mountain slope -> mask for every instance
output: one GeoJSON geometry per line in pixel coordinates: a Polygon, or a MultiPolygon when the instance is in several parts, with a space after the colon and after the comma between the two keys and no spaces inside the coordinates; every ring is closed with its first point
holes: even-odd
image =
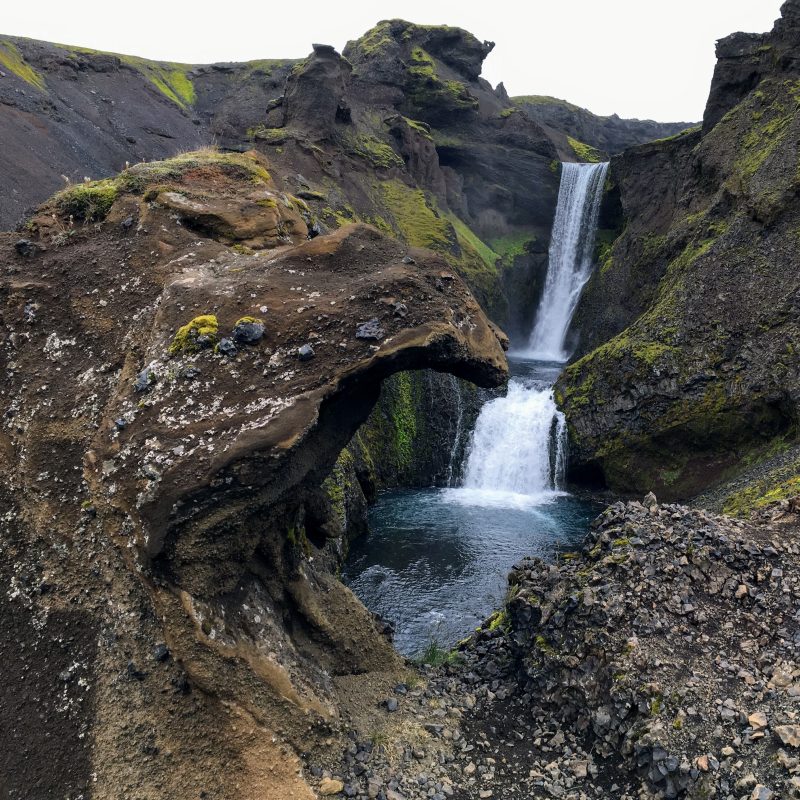
{"type": "Polygon", "coordinates": [[[800,226],[798,146],[800,139],[800,2],[788,0],[771,34],[735,35],[718,43],[718,62],[702,130],[634,148],[613,160],[604,211],[622,231],[585,290],[575,321],[582,357],[568,368],[556,388],[569,418],[575,477],[626,491],[654,490],[670,497],[688,497],[734,475],[753,462],[795,441],[800,382],[798,366],[800,277],[796,236],[800,226]]]}

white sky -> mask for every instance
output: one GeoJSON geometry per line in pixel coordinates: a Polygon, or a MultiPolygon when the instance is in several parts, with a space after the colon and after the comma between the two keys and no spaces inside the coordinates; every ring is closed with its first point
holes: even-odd
{"type": "Polygon", "coordinates": [[[496,41],[496,47],[485,63],[484,75],[493,85],[503,80],[510,94],[547,94],[566,99],[598,113],[672,121],[701,120],[713,69],[715,40],[735,31],[761,32],[771,29],[783,0],[545,0],[477,2],[470,0],[376,0],[354,4],[343,0],[315,0],[208,2],[209,11],[199,1],[141,0],[129,4],[94,0],[38,0],[34,3],[5,2],[0,17],[0,32],[165,60],[199,63],[308,55],[312,41],[331,44],[340,49],[382,19],[399,17],[419,23],[452,25],[465,28],[481,39],[496,41]]]}

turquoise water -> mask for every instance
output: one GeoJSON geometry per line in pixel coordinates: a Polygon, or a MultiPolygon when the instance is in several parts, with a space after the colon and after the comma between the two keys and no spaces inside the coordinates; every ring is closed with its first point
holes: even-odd
{"type": "Polygon", "coordinates": [[[541,505],[513,508],[472,504],[467,490],[457,489],[398,490],[382,494],[370,513],[370,534],[354,543],[343,571],[343,579],[368,608],[395,624],[395,645],[401,654],[415,656],[433,641],[447,648],[473,631],[484,619],[501,606],[505,596],[507,574],[514,563],[528,554],[553,561],[557,553],[572,550],[580,544],[591,520],[598,512],[598,506],[565,494],[555,494],[541,505]]]}

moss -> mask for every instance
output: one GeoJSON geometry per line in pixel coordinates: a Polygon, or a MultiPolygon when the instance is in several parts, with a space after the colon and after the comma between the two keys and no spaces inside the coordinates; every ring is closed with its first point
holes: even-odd
{"type": "Polygon", "coordinates": [[[670,136],[653,140],[646,144],[661,144],[674,142],[686,137],[698,133],[701,129],[701,125],[689,127],[670,136]]]}
{"type": "Polygon", "coordinates": [[[411,376],[406,372],[400,372],[397,377],[396,383],[397,389],[397,401],[395,405],[393,421],[395,436],[394,446],[402,464],[407,465],[412,461],[414,444],[417,432],[416,405],[413,395],[411,376]]]}
{"type": "Polygon", "coordinates": [[[192,66],[173,62],[156,62],[134,56],[120,55],[120,60],[125,64],[138,72],[147,80],[162,94],[181,108],[185,109],[193,105],[197,101],[194,87],[188,73],[192,66]]]}
{"type": "Polygon", "coordinates": [[[395,40],[391,34],[391,21],[383,21],[378,23],[375,27],[366,32],[363,36],[353,43],[354,48],[363,55],[369,57],[374,57],[383,54],[387,49],[396,44],[395,40]]]}
{"type": "MultiPolygon", "coordinates": [[[[338,227],[342,227],[357,222],[360,218],[353,208],[348,204],[336,209],[329,207],[324,208],[320,213],[323,219],[329,224],[338,227]]],[[[390,228],[389,232],[393,234],[394,230],[390,228]]]]}
{"type": "Polygon", "coordinates": [[[504,119],[509,118],[520,110],[516,107],[510,107],[500,112],[500,117],[504,119]]]}
{"type": "Polygon", "coordinates": [[[738,491],[730,496],[726,501],[723,507],[723,512],[730,515],[746,517],[752,512],[775,502],[800,496],[800,475],[795,475],[772,485],[769,479],[761,480],[738,491]]]}
{"type": "Polygon", "coordinates": [[[187,173],[200,168],[214,168],[233,180],[242,180],[257,184],[270,183],[271,177],[262,160],[249,154],[220,152],[212,148],[202,150],[187,152],[166,160],[137,164],[124,171],[114,180],[120,193],[146,194],[148,188],[155,189],[145,199],[153,199],[160,192],[172,188],[172,184],[181,181],[187,173]]]}
{"type": "Polygon", "coordinates": [[[14,43],[6,38],[0,41],[0,67],[15,75],[30,85],[41,91],[46,91],[45,82],[43,76],[27,63],[14,43]]]}
{"type": "Polygon", "coordinates": [[[440,645],[437,641],[432,640],[429,644],[415,660],[417,663],[428,665],[435,667],[443,666],[447,664],[451,665],[460,663],[461,657],[456,650],[448,650],[440,645]]]}
{"type": "Polygon", "coordinates": [[[351,485],[354,465],[354,458],[351,452],[345,448],[340,454],[330,474],[322,484],[322,489],[328,499],[332,514],[338,524],[341,531],[346,530],[347,522],[347,508],[346,501],[348,492],[354,489],[351,485]]]}
{"type": "Polygon", "coordinates": [[[541,652],[551,656],[555,655],[556,653],[555,649],[552,646],[543,636],[537,635],[534,641],[537,648],[541,652]]]}
{"type": "Polygon", "coordinates": [[[252,317],[254,316],[244,316],[237,320],[234,327],[241,325],[252,324],[263,324],[263,319],[252,317]]]}
{"type": "Polygon", "coordinates": [[[497,261],[499,257],[497,253],[477,236],[465,223],[452,213],[446,216],[455,229],[461,248],[472,247],[481,258],[489,269],[495,270],[497,261]]]}
{"type": "Polygon", "coordinates": [[[217,317],[212,314],[197,316],[177,331],[168,350],[171,355],[176,355],[182,352],[194,352],[198,350],[197,337],[206,336],[212,341],[216,339],[219,327],[217,317]]]}
{"type": "Polygon", "coordinates": [[[226,176],[237,181],[245,180],[254,183],[270,183],[272,178],[260,158],[247,154],[219,152],[212,148],[184,153],[166,160],[136,164],[120,173],[117,177],[73,185],[54,195],[52,202],[57,213],[77,219],[94,222],[104,219],[117,198],[124,194],[141,194],[148,200],[153,200],[161,192],[171,190],[192,170],[211,167],[217,169],[226,176]]]}
{"type": "Polygon", "coordinates": [[[530,229],[528,230],[521,230],[488,240],[487,243],[490,248],[501,260],[502,266],[512,266],[516,258],[525,254],[528,250],[529,245],[536,243],[538,236],[530,229]]]}
{"type": "Polygon", "coordinates": [[[580,107],[561,99],[549,96],[530,95],[512,97],[511,100],[517,105],[556,105],[572,111],[582,111],[580,107]]]}
{"type": "Polygon", "coordinates": [[[88,222],[96,222],[105,219],[119,193],[118,182],[114,179],[105,179],[72,186],[56,194],[54,198],[54,204],[59,214],[88,222]]]}
{"type": "Polygon", "coordinates": [[[402,117],[408,126],[426,138],[432,141],[433,137],[430,126],[426,123],[406,117],[402,117]]]}
{"type": "Polygon", "coordinates": [[[438,75],[434,59],[422,48],[416,47],[411,50],[411,60],[407,72],[406,95],[413,105],[438,113],[477,110],[479,102],[469,91],[465,84],[459,81],[450,79],[444,80],[438,75]]]}
{"type": "Polygon", "coordinates": [[[601,272],[612,259],[611,256],[613,245],[619,235],[619,231],[614,229],[609,229],[601,228],[597,230],[595,249],[595,261],[601,265],[601,272]]]}
{"type": "Polygon", "coordinates": [[[400,155],[399,156],[388,143],[373,136],[357,133],[350,144],[350,151],[365,160],[373,167],[379,169],[402,168],[405,163],[400,155]]]}
{"type": "Polygon", "coordinates": [[[433,127],[432,132],[433,141],[437,148],[448,149],[458,149],[464,146],[465,142],[462,136],[450,132],[446,132],[433,127]]]}
{"type": "Polygon", "coordinates": [[[580,162],[591,163],[597,163],[603,160],[601,152],[595,148],[579,141],[567,135],[568,142],[576,157],[580,162]]]}
{"type": "Polygon", "coordinates": [[[486,626],[487,630],[492,631],[508,628],[510,621],[508,613],[506,610],[500,610],[491,615],[487,621],[488,625],[486,626]]]}
{"type": "Polygon", "coordinates": [[[621,547],[626,547],[630,545],[630,540],[627,538],[618,538],[612,541],[612,548],[621,547]]]}
{"type": "Polygon", "coordinates": [[[455,244],[455,234],[448,220],[439,213],[434,201],[420,189],[411,188],[397,179],[380,183],[382,198],[392,215],[400,233],[411,246],[427,247],[437,250],[452,251],[455,244]]]}
{"type": "Polygon", "coordinates": [[[561,162],[556,159],[552,159],[549,164],[549,169],[552,173],[557,175],[561,166],[561,162]]]}
{"type": "Polygon", "coordinates": [[[663,700],[661,696],[657,696],[651,699],[649,708],[650,714],[653,717],[658,716],[661,712],[663,708],[663,700]]]}

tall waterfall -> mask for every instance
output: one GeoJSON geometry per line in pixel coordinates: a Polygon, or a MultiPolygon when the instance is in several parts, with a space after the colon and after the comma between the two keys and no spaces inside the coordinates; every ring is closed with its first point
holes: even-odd
{"type": "Polygon", "coordinates": [[[608,167],[608,163],[590,164],[564,163],[550,247],[547,276],[534,327],[530,337],[527,357],[543,361],[564,362],[570,356],[564,350],[567,331],[583,288],[591,273],[593,252],[601,199],[608,167]]]}
{"type": "Polygon", "coordinates": [[[526,371],[518,364],[515,371],[528,372],[509,381],[507,395],[488,402],[481,410],[471,439],[462,489],[450,490],[449,496],[458,502],[481,505],[528,506],[546,501],[560,493],[566,466],[566,423],[554,400],[552,388],[558,369],[529,361],[563,363],[569,357],[564,348],[567,331],[582,289],[590,275],[600,202],[608,164],[582,164],[564,163],[562,167],[562,177],[550,248],[546,284],[525,358],[529,359],[526,371]]]}

